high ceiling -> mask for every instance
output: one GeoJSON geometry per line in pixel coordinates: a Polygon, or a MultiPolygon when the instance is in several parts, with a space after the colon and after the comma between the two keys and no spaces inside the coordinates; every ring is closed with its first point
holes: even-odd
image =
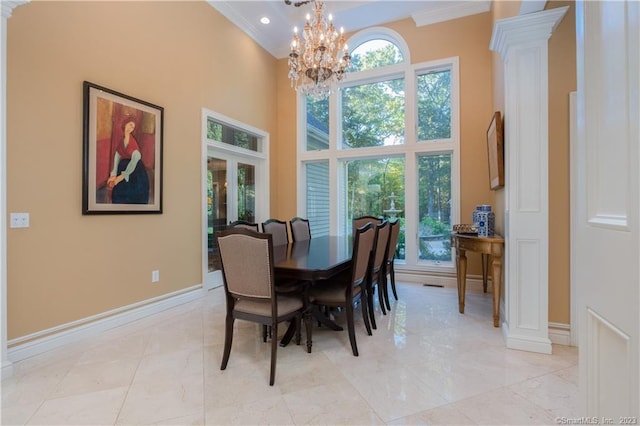
{"type": "MultiPolygon", "coordinates": [[[[346,32],[353,32],[364,28],[411,17],[417,26],[422,26],[475,14],[489,11],[491,7],[491,0],[407,0],[371,0],[361,1],[339,0],[325,0],[325,12],[333,14],[336,27],[344,27],[346,32]]],[[[288,54],[294,26],[302,27],[305,22],[305,15],[312,12],[312,3],[297,7],[285,4],[284,0],[247,1],[243,0],[208,0],[211,5],[251,37],[276,58],[285,58],[288,54]],[[271,22],[266,25],[259,21],[263,17],[268,17],[271,22]]]]}

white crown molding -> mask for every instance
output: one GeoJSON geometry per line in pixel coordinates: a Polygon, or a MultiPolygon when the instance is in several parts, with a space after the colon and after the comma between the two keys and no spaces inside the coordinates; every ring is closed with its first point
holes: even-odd
{"type": "Polygon", "coordinates": [[[519,15],[523,15],[543,11],[547,2],[546,0],[522,0],[520,8],[519,15]]]}
{"type": "Polygon", "coordinates": [[[570,6],[566,6],[535,13],[497,20],[494,25],[490,46],[490,50],[498,52],[505,58],[508,52],[510,46],[519,45],[536,40],[545,40],[549,39],[551,35],[566,13],[570,6]]]}
{"type": "Polygon", "coordinates": [[[0,3],[0,13],[3,18],[10,18],[12,14],[13,9],[27,3],[31,0],[2,0],[0,3]]]}
{"type": "Polygon", "coordinates": [[[432,9],[426,10],[412,14],[412,17],[417,27],[433,24],[476,14],[487,12],[491,11],[491,1],[483,1],[474,0],[472,1],[464,1],[456,2],[450,6],[436,9],[432,9]]]}

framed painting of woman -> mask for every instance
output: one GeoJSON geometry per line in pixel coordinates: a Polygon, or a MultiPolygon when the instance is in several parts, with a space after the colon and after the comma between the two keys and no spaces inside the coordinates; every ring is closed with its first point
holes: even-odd
{"type": "Polygon", "coordinates": [[[162,213],[162,172],[163,108],[152,104],[85,81],[83,85],[84,107],[83,133],[84,137],[83,154],[83,214],[115,214],[162,213]]]}

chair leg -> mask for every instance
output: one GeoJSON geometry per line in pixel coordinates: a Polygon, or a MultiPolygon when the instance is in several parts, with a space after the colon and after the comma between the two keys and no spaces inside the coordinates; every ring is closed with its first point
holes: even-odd
{"type": "Polygon", "coordinates": [[[296,331],[296,345],[300,345],[301,341],[301,335],[302,319],[302,315],[300,314],[295,317],[296,331]]]}
{"type": "MultiPolygon", "coordinates": [[[[275,381],[276,364],[277,354],[277,349],[278,343],[277,338],[272,338],[271,347],[271,357],[270,380],[270,385],[273,386],[275,381]]],[[[271,328],[277,327],[277,325],[272,325],[271,328]]]]}
{"type": "Polygon", "coordinates": [[[389,313],[391,309],[390,304],[388,288],[388,283],[387,276],[386,271],[383,277],[383,288],[382,286],[384,299],[387,310],[389,313]]]}
{"type": "Polygon", "coordinates": [[[312,333],[313,323],[314,319],[312,311],[313,307],[309,307],[305,313],[304,314],[304,320],[306,328],[307,342],[307,352],[311,354],[312,342],[312,333]]]}
{"type": "Polygon", "coordinates": [[[360,299],[360,303],[363,316],[363,320],[368,334],[370,336],[372,335],[372,331],[371,326],[369,319],[368,305],[367,300],[366,291],[364,288],[361,293],[360,299]]]}
{"type": "Polygon", "coordinates": [[[233,328],[234,320],[233,315],[227,314],[225,325],[225,342],[224,346],[223,357],[221,365],[221,370],[225,370],[229,359],[232,344],[233,336],[233,328]]]}
{"type": "Polygon", "coordinates": [[[381,310],[384,316],[385,315],[386,315],[385,303],[384,298],[384,292],[381,286],[381,283],[379,278],[377,285],[378,289],[378,299],[381,310]]]}
{"type": "Polygon", "coordinates": [[[377,329],[377,328],[375,320],[375,316],[373,302],[373,288],[372,286],[367,289],[366,294],[366,302],[364,302],[368,304],[369,318],[370,316],[371,325],[372,329],[377,329]]]}
{"type": "Polygon", "coordinates": [[[262,325],[263,342],[266,342],[267,340],[268,330],[268,326],[266,325],[262,325]]]}
{"type": "Polygon", "coordinates": [[[395,299],[398,300],[397,291],[396,293],[395,276],[394,267],[393,263],[391,263],[390,270],[391,286],[393,294],[395,299]]]}
{"type": "Polygon", "coordinates": [[[354,320],[353,303],[346,303],[346,312],[348,331],[350,341],[352,350],[354,356],[359,356],[357,347],[355,333],[354,320]]]}

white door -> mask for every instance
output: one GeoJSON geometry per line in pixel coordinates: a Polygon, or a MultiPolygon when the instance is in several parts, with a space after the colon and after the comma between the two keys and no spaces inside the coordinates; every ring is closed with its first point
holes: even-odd
{"type": "Polygon", "coordinates": [[[640,335],[640,248],[640,173],[640,107],[640,28],[640,3],[633,1],[583,1],[576,4],[578,98],[577,121],[578,136],[574,162],[575,169],[576,209],[573,216],[575,233],[574,243],[575,253],[574,265],[578,309],[581,415],[597,416],[600,423],[625,424],[624,416],[634,416],[637,423],[640,413],[640,335]]]}

